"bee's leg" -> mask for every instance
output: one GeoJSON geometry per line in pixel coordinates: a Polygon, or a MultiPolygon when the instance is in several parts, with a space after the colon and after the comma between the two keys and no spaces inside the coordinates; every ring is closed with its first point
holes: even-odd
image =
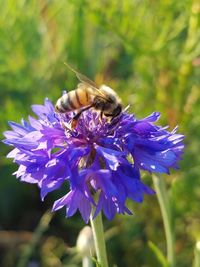
{"type": "Polygon", "coordinates": [[[72,129],[76,128],[78,120],[82,113],[87,110],[91,108],[92,106],[93,108],[93,105],[89,105],[91,106],[88,106],[80,110],[73,118],[71,124],[72,129]]]}
{"type": "Polygon", "coordinates": [[[111,122],[117,117],[112,115],[111,118],[111,122]]]}
{"type": "Polygon", "coordinates": [[[88,106],[80,110],[73,118],[73,120],[78,120],[81,114],[85,111],[93,107],[93,105],[89,105],[91,106],[88,106]]]}
{"type": "Polygon", "coordinates": [[[103,116],[103,111],[101,110],[100,114],[100,118],[102,122],[103,116]]]}

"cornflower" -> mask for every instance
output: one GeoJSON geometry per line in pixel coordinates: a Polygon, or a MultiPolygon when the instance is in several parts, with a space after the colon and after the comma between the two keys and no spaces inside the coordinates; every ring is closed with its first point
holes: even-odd
{"type": "Polygon", "coordinates": [[[161,115],[156,111],[146,118],[138,120],[135,116],[124,111],[116,118],[109,123],[105,118],[101,119],[98,113],[91,109],[82,113],[75,130],[70,128],[70,122],[75,113],[59,114],[55,112],[53,104],[46,98],[43,105],[33,105],[32,109],[38,118],[29,116],[28,121],[22,119],[20,124],[13,122],[8,122],[12,130],[4,132],[5,138],[4,143],[15,148],[6,157],[12,158],[19,167],[15,174],[20,181],[37,184],[40,189],[42,201],[48,193],[60,188],[65,183],[69,184],[69,192],[54,202],[53,211],[66,207],[66,216],[70,217],[79,210],[83,219],[87,223],[93,210],[93,219],[102,210],[107,218],[111,220],[117,214],[132,214],[127,205],[127,199],[141,203],[145,194],[154,194],[153,190],[142,182],[139,171],[143,170],[153,173],[169,173],[170,168],[178,168],[177,163],[181,158],[184,146],[182,141],[184,136],[176,133],[177,127],[170,133],[167,128],[154,125],[161,115]]]}

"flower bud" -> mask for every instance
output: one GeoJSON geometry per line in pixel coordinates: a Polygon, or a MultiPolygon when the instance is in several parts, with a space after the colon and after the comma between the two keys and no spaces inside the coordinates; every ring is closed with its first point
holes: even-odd
{"type": "Polygon", "coordinates": [[[90,226],[85,226],[80,232],[78,236],[76,244],[77,250],[82,256],[83,257],[87,256],[91,256],[93,254],[94,250],[94,242],[93,237],[92,230],[90,226]]]}

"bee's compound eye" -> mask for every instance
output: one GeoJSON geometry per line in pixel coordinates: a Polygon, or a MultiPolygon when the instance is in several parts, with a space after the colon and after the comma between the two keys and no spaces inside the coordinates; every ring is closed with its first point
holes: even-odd
{"type": "Polygon", "coordinates": [[[123,106],[119,105],[117,107],[113,112],[113,117],[114,117],[118,116],[121,112],[122,111],[122,107],[123,106]]]}

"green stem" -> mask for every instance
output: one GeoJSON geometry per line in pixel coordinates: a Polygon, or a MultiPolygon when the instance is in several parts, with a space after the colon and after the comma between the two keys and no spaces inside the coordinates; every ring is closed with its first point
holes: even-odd
{"type": "Polygon", "coordinates": [[[31,256],[39,242],[42,236],[47,229],[48,229],[49,225],[50,222],[53,217],[54,214],[49,210],[47,210],[43,215],[36,229],[33,234],[33,236],[29,244],[27,244],[24,250],[21,255],[21,256],[17,265],[17,267],[24,267],[28,265],[28,262],[31,256]]]}
{"type": "Polygon", "coordinates": [[[192,62],[193,58],[190,55],[192,52],[196,47],[199,42],[198,39],[198,33],[199,27],[198,23],[199,19],[199,15],[200,5],[199,0],[192,0],[192,2],[189,20],[188,25],[188,29],[187,36],[183,50],[183,53],[181,65],[179,70],[178,79],[178,87],[176,91],[176,102],[175,102],[179,109],[180,115],[182,114],[182,109],[185,103],[184,103],[187,98],[187,94],[189,93],[186,91],[191,89],[186,87],[188,87],[188,80],[191,74],[193,68],[192,66],[192,62]]]}
{"type": "Polygon", "coordinates": [[[162,175],[153,175],[153,180],[159,203],[163,219],[165,233],[166,237],[167,249],[167,257],[169,265],[169,267],[174,267],[175,265],[175,255],[174,242],[175,238],[174,237],[174,231],[172,221],[172,216],[171,211],[169,198],[167,192],[165,181],[162,175]]]}
{"type": "Polygon", "coordinates": [[[103,228],[102,217],[101,213],[99,213],[97,217],[93,220],[91,215],[91,217],[90,220],[93,233],[94,240],[96,253],[98,262],[99,263],[101,267],[108,267],[108,265],[106,249],[105,241],[103,228]]]}
{"type": "Polygon", "coordinates": [[[200,265],[200,241],[197,241],[195,248],[194,255],[194,260],[193,267],[199,267],[200,265]]]}

